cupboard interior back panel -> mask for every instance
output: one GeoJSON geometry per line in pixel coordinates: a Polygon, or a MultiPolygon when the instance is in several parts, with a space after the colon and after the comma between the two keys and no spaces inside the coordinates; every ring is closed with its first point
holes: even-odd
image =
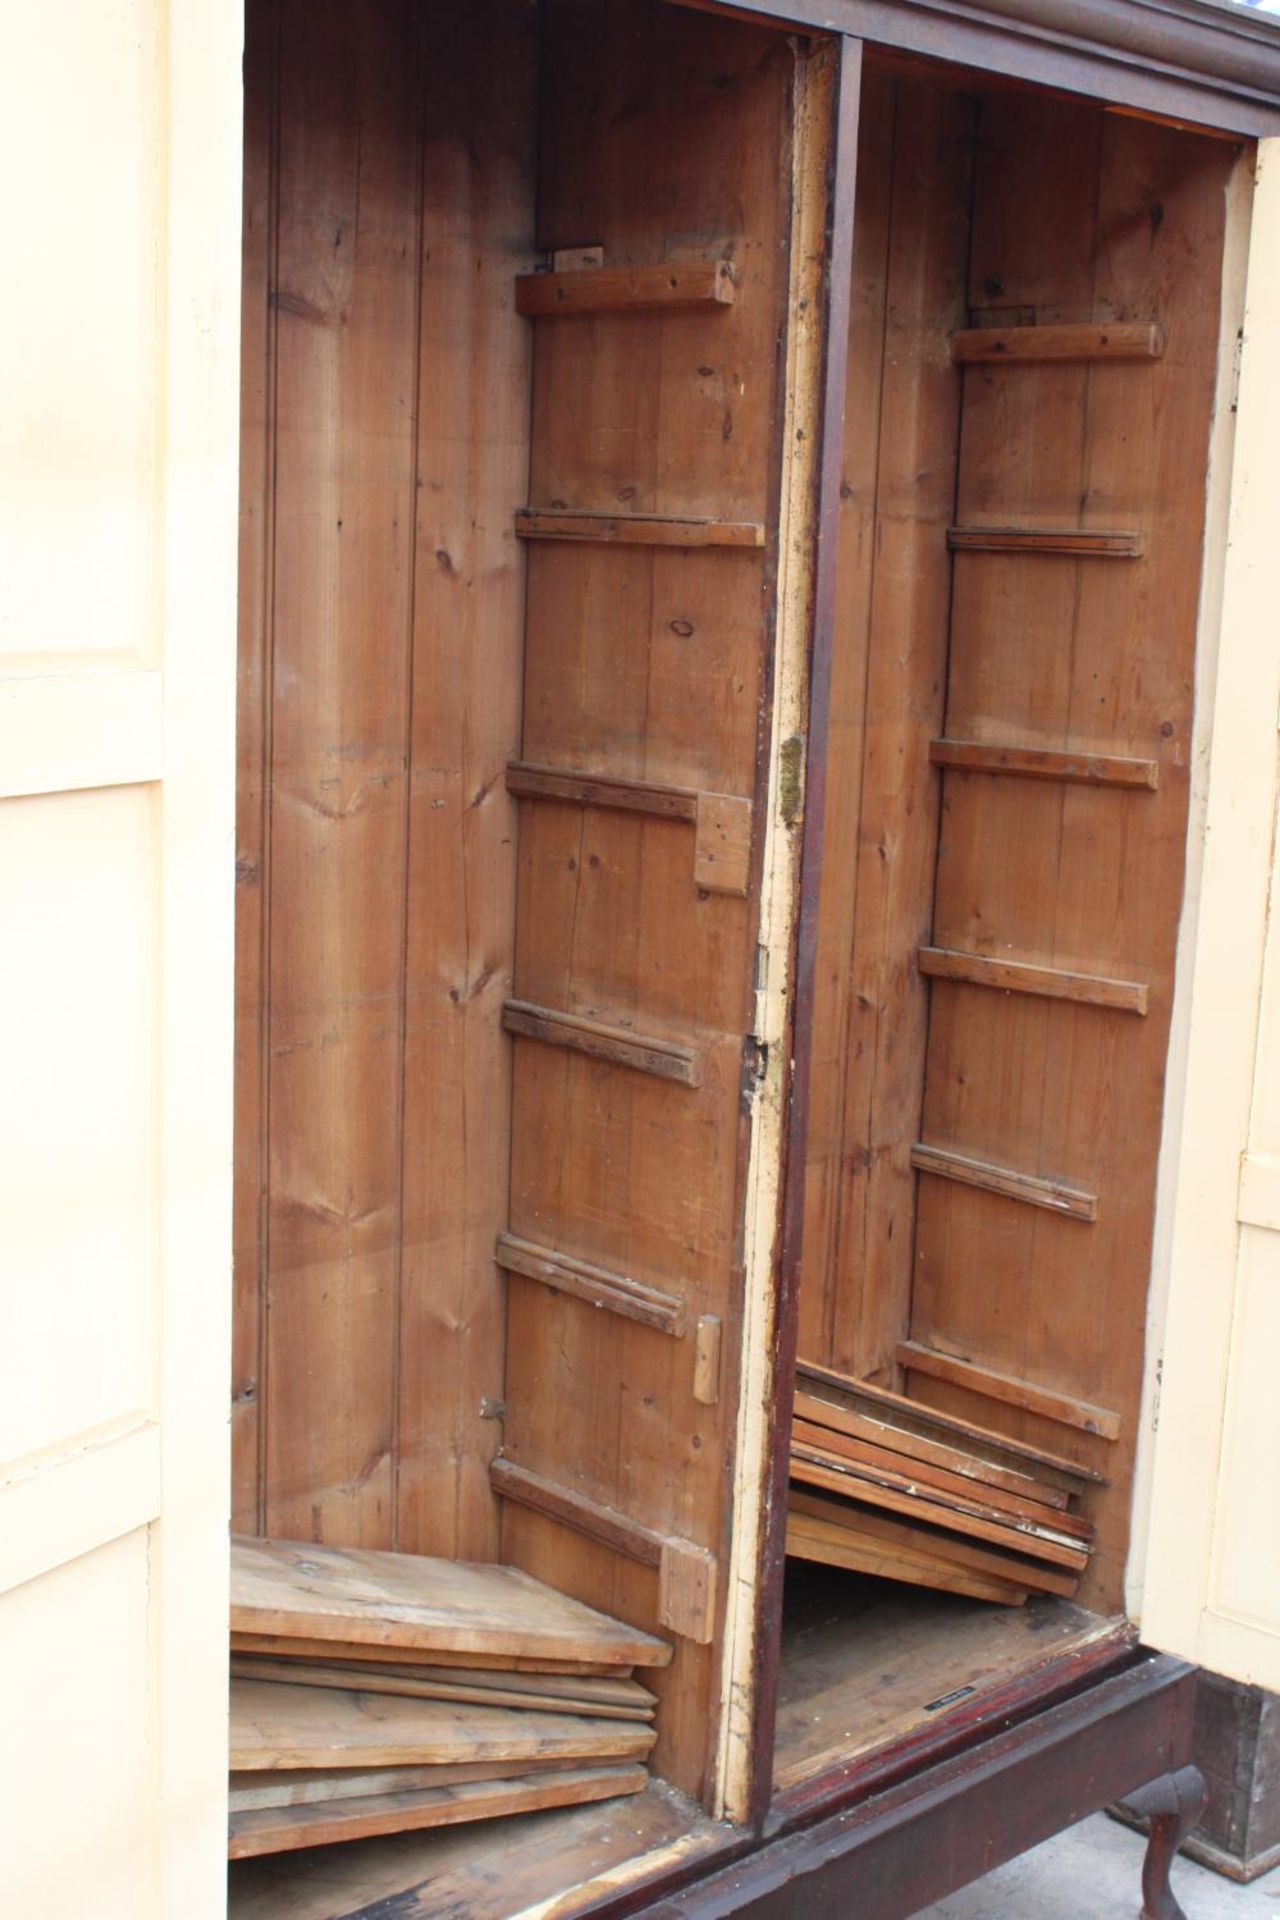
{"type": "Polygon", "coordinates": [[[484,1559],[497,1555],[497,1510],[487,1480],[505,1374],[503,1284],[492,1254],[507,1211],[510,1057],[499,1019],[514,964],[515,819],[502,774],[518,740],[523,570],[512,521],[527,488],[529,337],[514,309],[514,275],[532,262],[534,13],[522,0],[482,0],[466,9],[265,0],[248,9],[241,684],[238,856],[234,1462],[236,1526],[282,1535],[484,1559]]]}
{"type": "Polygon", "coordinates": [[[1005,92],[978,98],[872,73],[865,98],[820,938],[800,1352],[1078,1459],[1108,1479],[1087,1501],[1100,1539],[1080,1597],[1104,1609],[1122,1605],[1177,925],[1182,901],[1194,667],[1209,434],[1215,389],[1229,146],[1083,104],[1005,92]],[[961,327],[1109,326],[1154,325],[1158,350],[1141,358],[951,362],[948,334],[961,327]],[[1110,554],[1037,551],[1043,534],[1109,537],[1110,554]]]}

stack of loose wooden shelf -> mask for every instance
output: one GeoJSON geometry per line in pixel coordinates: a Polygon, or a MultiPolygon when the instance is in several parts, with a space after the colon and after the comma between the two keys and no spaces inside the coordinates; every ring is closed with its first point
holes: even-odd
{"type": "Polygon", "coordinates": [[[881,1389],[801,1361],[798,1368],[791,1452],[787,1547],[788,1555],[1010,1605],[1021,1605],[1032,1592],[1071,1596],[1089,1562],[1094,1528],[1073,1509],[1086,1484],[1101,1476],[1038,1448],[995,1434],[881,1389]]]}
{"type": "Polygon", "coordinates": [[[235,1858],[599,1800],[642,1790],[653,1739],[654,1696],[633,1677],[633,1668],[664,1666],[672,1655],[668,1644],[595,1612],[511,1568],[240,1537],[232,1542],[232,1648],[229,1854],[235,1858]]]}

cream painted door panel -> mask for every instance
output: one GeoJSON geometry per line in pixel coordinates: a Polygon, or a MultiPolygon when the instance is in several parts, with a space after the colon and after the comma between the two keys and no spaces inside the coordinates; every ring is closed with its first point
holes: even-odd
{"type": "Polygon", "coordinates": [[[1149,1398],[1151,1501],[1146,1552],[1135,1557],[1143,1638],[1233,1677],[1280,1691],[1280,1389],[1280,866],[1276,857],[1278,738],[1280,711],[1280,507],[1280,139],[1261,142],[1252,210],[1239,390],[1222,590],[1220,642],[1199,764],[1207,781],[1200,871],[1189,893],[1185,1052],[1175,1063],[1182,1086],[1163,1165],[1169,1252],[1168,1293],[1149,1398]]]}
{"type": "Polygon", "coordinates": [[[64,0],[58,7],[9,9],[0,99],[8,246],[0,328],[0,1015],[0,1636],[8,1676],[0,1764],[5,1808],[5,1910],[52,1920],[204,1920],[223,1911],[233,809],[240,126],[240,10],[209,0],[64,0]]]}

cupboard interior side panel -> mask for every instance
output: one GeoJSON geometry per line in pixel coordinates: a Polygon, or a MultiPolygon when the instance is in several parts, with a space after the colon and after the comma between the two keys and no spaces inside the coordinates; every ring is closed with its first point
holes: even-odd
{"type": "Polygon", "coordinates": [[[959,385],[947,354],[947,336],[964,322],[975,101],[927,82],[870,71],[863,87],[830,706],[830,739],[814,1004],[799,1343],[801,1357],[892,1387],[901,1381],[895,1354],[911,1308],[915,1185],[909,1155],[919,1127],[929,995],[915,961],[931,923],[940,795],[928,743],[941,728],[945,700],[951,572],[945,537],[954,509],[960,411],[959,385]]]}
{"type": "MultiPolygon", "coordinates": [[[[660,1694],[655,1770],[694,1794],[704,1792],[716,1717],[716,1654],[727,1530],[739,1281],[744,1038],[751,1026],[756,890],[717,891],[699,884],[690,822],[533,799],[521,811],[516,988],[519,999],[690,1050],[696,1085],[516,1037],[512,1145],[512,1231],[521,1238],[661,1291],[679,1304],[682,1332],[662,1331],[517,1275],[511,1276],[504,1453],[523,1471],[667,1542],[707,1579],[703,1618],[675,1629],[659,1569],[513,1500],[504,1506],[503,1557],[597,1605],[675,1639],[672,1667],[645,1678],[660,1694]],[[720,1362],[696,1369],[706,1334],[719,1337],[720,1362]]],[[[776,516],[780,343],[786,331],[793,56],[785,37],[675,7],[553,0],[545,9],[538,245],[545,250],[603,246],[605,268],[731,261],[734,303],[682,312],[547,317],[536,321],[531,498],[534,506],[769,525],[776,516]]],[[[678,550],[582,542],[534,542],[529,557],[523,760],[727,797],[751,827],[771,613],[772,544],[678,550]]]]}
{"type": "Polygon", "coordinates": [[[519,0],[483,0],[465,11],[353,0],[256,0],[248,15],[236,1153],[235,1525],[278,1535],[493,1559],[498,1516],[486,1481],[503,1381],[503,1284],[491,1256],[507,1209],[509,1052],[498,1015],[512,978],[515,814],[501,776],[518,738],[523,566],[511,526],[527,487],[529,342],[511,293],[533,241],[533,12],[519,0]]]}

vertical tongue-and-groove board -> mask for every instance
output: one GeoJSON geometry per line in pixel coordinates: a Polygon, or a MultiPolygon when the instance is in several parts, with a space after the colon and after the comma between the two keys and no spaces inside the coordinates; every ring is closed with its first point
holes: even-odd
{"type": "Polygon", "coordinates": [[[247,13],[237,965],[234,1509],[241,1530],[479,1559],[497,1556],[498,1515],[486,1468],[499,1438],[504,1290],[493,1242],[506,1223],[510,1050],[500,1027],[514,952],[514,808],[502,775],[518,741],[524,572],[510,517],[526,498],[530,338],[510,293],[532,243],[536,15],[524,0],[475,0],[465,9],[400,0],[255,0],[247,13]]]}
{"type": "Polygon", "coordinates": [[[910,1343],[898,1349],[916,1395],[1071,1452],[1108,1475],[1095,1562],[1081,1593],[1095,1605],[1120,1604],[1142,1357],[1177,924],[1182,897],[1207,452],[1217,364],[1228,147],[1082,105],[1001,94],[980,103],[969,296],[974,327],[1155,322],[1154,352],[1113,359],[1078,335],[1079,358],[965,359],[956,525],[963,529],[1089,530],[1138,535],[1125,552],[955,551],[945,730],[947,739],[1156,763],[1151,780],[1112,782],[1103,763],[1028,779],[1009,767],[944,766],[932,952],[1055,970],[1045,992],[1035,976],[926,956],[932,1004],[921,1142],[920,1168],[910,1343]],[[947,1154],[999,1170],[977,1179],[947,1154]]]}
{"type": "Polygon", "coordinates": [[[406,902],[407,710],[413,609],[412,526],[418,234],[416,69],[405,0],[360,14],[334,0],[309,11],[282,0],[270,171],[270,555],[266,569],[264,843],[258,880],[266,911],[260,991],[266,1008],[260,1144],[265,1263],[257,1388],[262,1397],[260,1525],[278,1534],[380,1546],[392,1543],[396,1287],[400,1208],[396,1087],[402,1075],[402,1032],[387,1011],[402,995],[406,902]]]}
{"type": "Polygon", "coordinates": [[[945,355],[946,335],[963,324],[974,101],[925,80],[867,71],[862,88],[844,441],[840,495],[822,870],[814,973],[799,1350],[806,1359],[890,1383],[910,1297],[915,1186],[909,1155],[919,1124],[929,994],[913,958],[929,927],[938,823],[938,785],[928,745],[942,723],[951,571],[944,536],[953,513],[959,382],[945,355]]]}
{"type": "MultiPolygon", "coordinates": [[[[622,1619],[680,1636],[674,1665],[659,1680],[657,1771],[696,1793],[702,1789],[714,1708],[713,1631],[727,1525],[725,1465],[733,1380],[708,1381],[699,1321],[733,1323],[738,1303],[744,1041],[752,1027],[758,892],[741,864],[733,892],[699,885],[690,819],[575,798],[517,776],[520,816],[511,1188],[511,1236],[537,1250],[509,1267],[505,1451],[503,1557],[622,1619]],[[666,1328],[610,1308],[627,1286],[677,1303],[666,1328]],[[674,1046],[683,1065],[677,1077],[648,1070],[674,1046]],[[559,1287],[548,1251],[564,1256],[574,1288],[559,1287]]],[[[731,262],[735,299],[675,310],[561,311],[536,319],[530,507],[549,514],[651,515],[736,524],[732,544],[688,545],[689,530],[650,528],[651,545],[613,538],[601,522],[574,523],[567,539],[549,521],[525,520],[528,588],[522,764],[728,797],[738,832],[750,820],[767,717],[779,455],[778,343],[786,328],[793,56],[785,37],[678,8],[552,0],[545,8],[539,243],[546,250],[602,246],[605,269],[731,262]]]]}

